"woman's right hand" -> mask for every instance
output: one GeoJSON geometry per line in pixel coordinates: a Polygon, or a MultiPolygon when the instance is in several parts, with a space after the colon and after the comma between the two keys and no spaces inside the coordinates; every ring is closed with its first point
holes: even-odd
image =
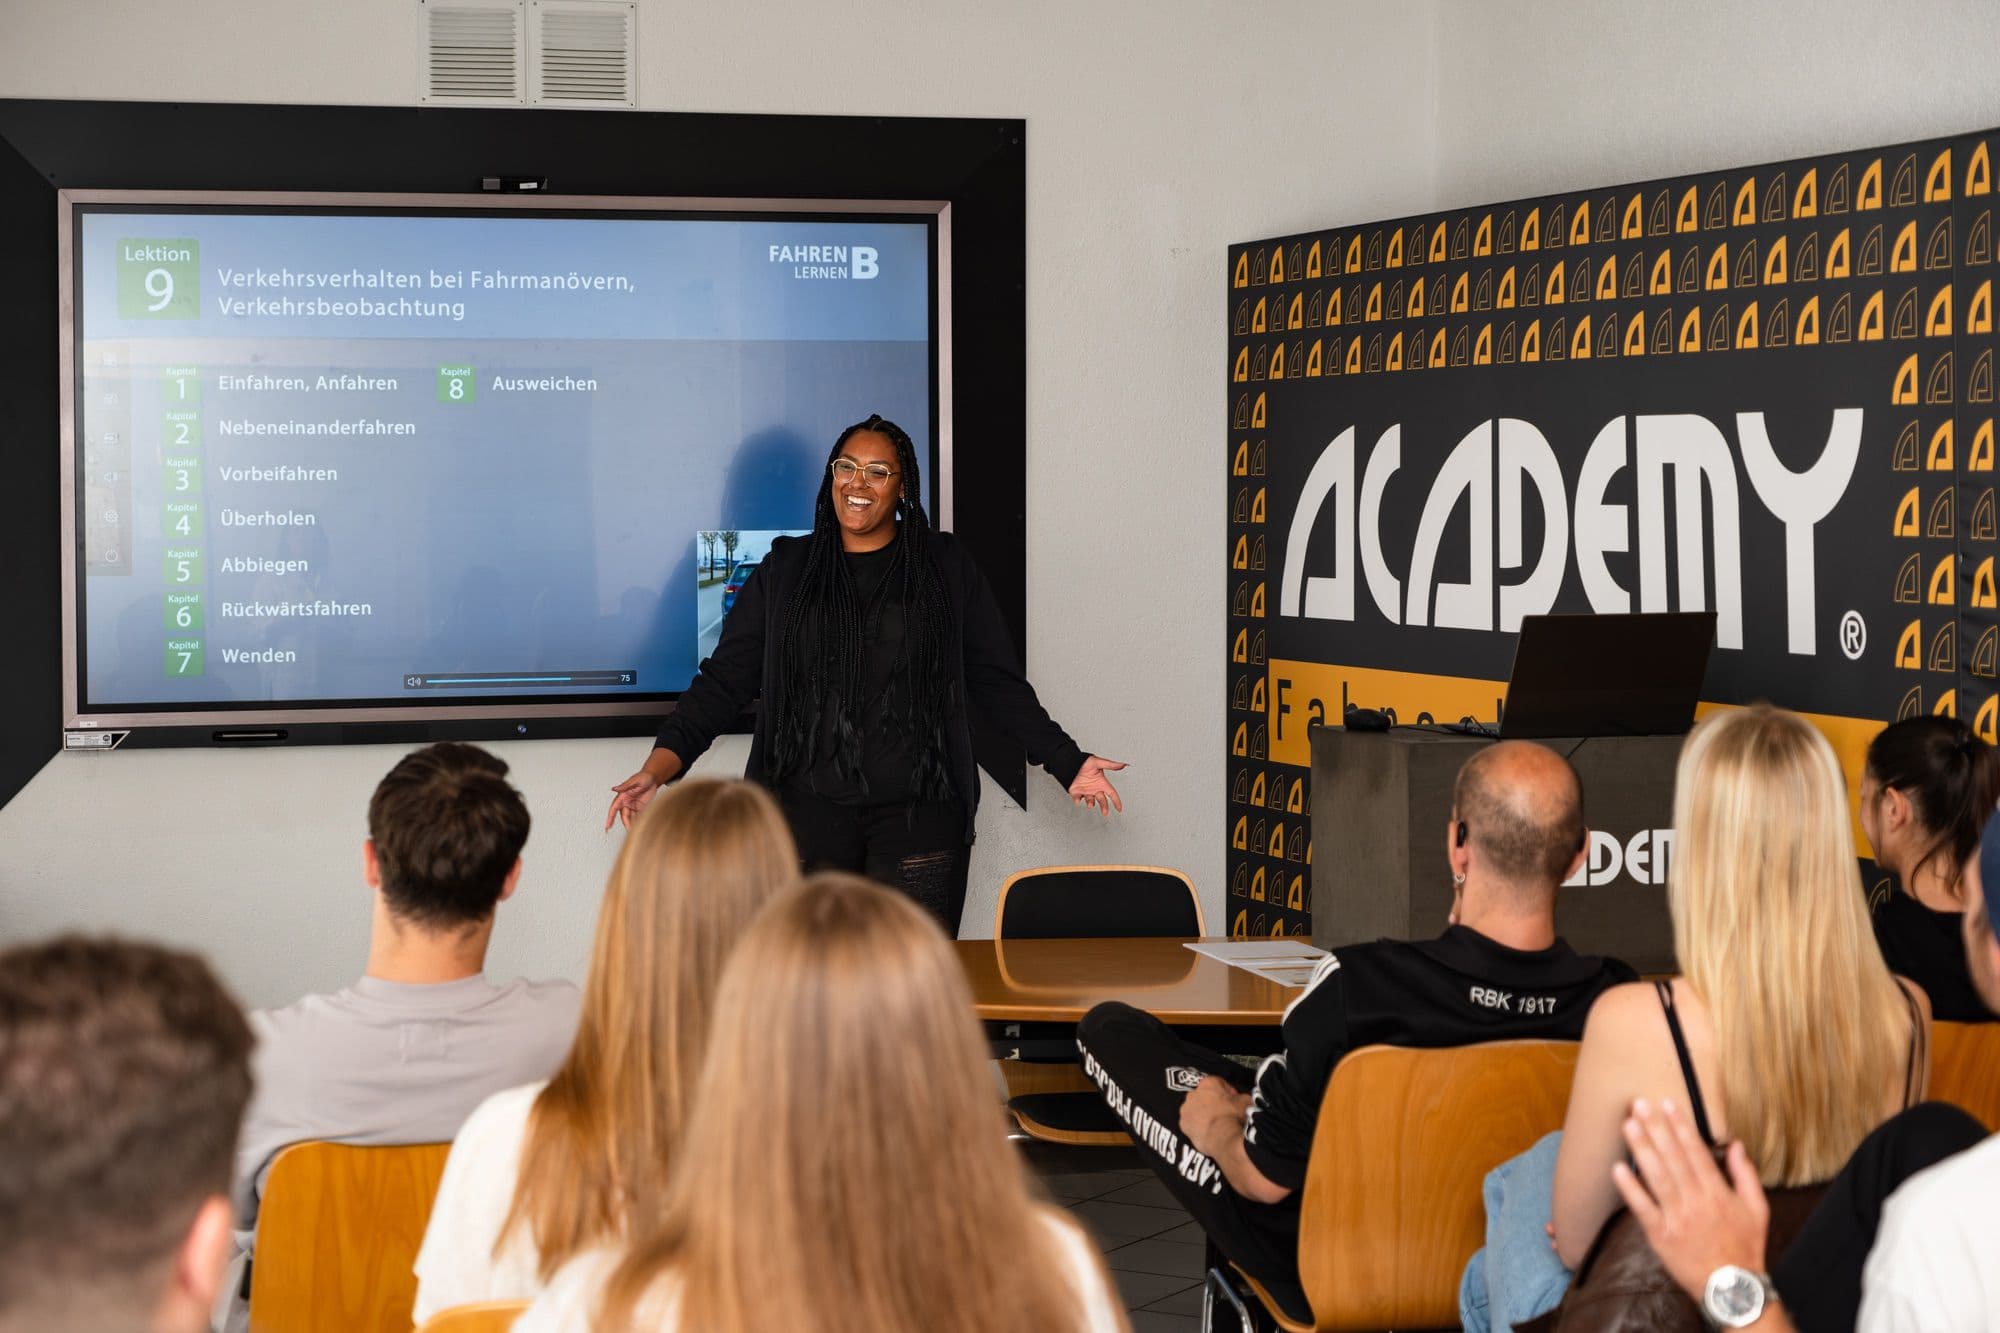
{"type": "Polygon", "coordinates": [[[643,768],[612,788],[614,795],[607,812],[604,828],[609,831],[615,821],[621,820],[628,829],[633,820],[642,810],[662,784],[643,768]]]}
{"type": "Polygon", "coordinates": [[[670,750],[656,748],[639,771],[612,788],[614,795],[607,812],[604,828],[608,832],[616,821],[622,821],[627,829],[660,787],[677,776],[682,766],[679,757],[670,750]]]}

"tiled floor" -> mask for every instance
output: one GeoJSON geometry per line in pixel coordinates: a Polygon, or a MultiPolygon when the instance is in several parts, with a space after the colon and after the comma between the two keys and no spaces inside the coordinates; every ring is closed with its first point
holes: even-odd
{"type": "Polygon", "coordinates": [[[1082,1149],[1028,1141],[1021,1148],[1051,1198],[1074,1214],[1098,1241],[1128,1309],[1134,1333],[1198,1333],[1205,1248],[1200,1230],[1131,1149],[1082,1149]]]}

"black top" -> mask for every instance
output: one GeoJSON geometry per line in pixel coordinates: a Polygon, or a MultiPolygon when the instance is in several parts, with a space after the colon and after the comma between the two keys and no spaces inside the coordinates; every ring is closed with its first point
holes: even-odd
{"type": "Polygon", "coordinates": [[[1980,998],[1969,973],[1962,931],[1963,913],[1934,911],[1903,891],[1894,891],[1874,910],[1873,927],[1878,944],[1891,971],[1920,985],[1929,998],[1935,1020],[1960,1022],[1990,1022],[1997,1017],[1980,998]]]}
{"type": "Polygon", "coordinates": [[[1677,1011],[1671,981],[1657,978],[1653,984],[1662,1007],[1683,1078],[1695,1126],[1703,1142],[1712,1149],[1718,1146],[1708,1116],[1698,1077],[1677,1011]]]}
{"type": "MultiPolygon", "coordinates": [[[[968,707],[1022,744],[1028,756],[1067,789],[1088,756],[1045,711],[1023,674],[1008,631],[983,575],[951,533],[931,533],[929,546],[958,625],[957,673],[945,723],[949,775],[966,813],[965,841],[971,842],[979,787],[967,712],[968,707]]],[[[809,543],[803,538],[778,538],[738,593],[717,645],[662,724],[655,742],[690,766],[777,678],[778,622],[804,569],[809,543]]],[[[904,634],[899,604],[893,619],[872,614],[863,663],[864,686],[892,677],[901,646],[882,639],[904,634]]],[[[864,606],[894,601],[894,590],[882,587],[892,547],[847,558],[864,606]]],[[[759,709],[745,777],[770,786],[765,764],[771,718],[759,709]]],[[[877,731],[886,704],[885,691],[870,690],[869,702],[855,720],[869,735],[877,731]]],[[[864,740],[864,771],[872,779],[894,759],[894,744],[876,750],[864,740]]],[[[895,781],[906,797],[910,757],[905,749],[895,781]]],[[[831,771],[822,748],[811,776],[831,771]]]]}
{"type": "Polygon", "coordinates": [[[861,770],[857,777],[843,776],[837,763],[838,746],[835,717],[830,709],[825,713],[810,770],[790,780],[805,791],[845,804],[886,804],[910,799],[915,752],[909,738],[898,734],[890,720],[902,686],[896,668],[902,653],[905,631],[905,610],[896,589],[883,587],[898,546],[894,540],[875,551],[842,554],[863,616],[863,645],[859,698],[852,708],[862,741],[861,770]]]}
{"type": "Polygon", "coordinates": [[[1465,926],[1452,926],[1434,941],[1387,941],[1344,947],[1321,961],[1306,989],[1288,1006],[1283,1022],[1284,1053],[1268,1058],[1259,1071],[1245,1133],[1246,1154],[1264,1177],[1295,1192],[1301,1189],[1320,1106],[1335,1065],[1347,1052],[1372,1043],[1434,1049],[1508,1039],[1580,1039],[1590,1005],[1607,987],[1637,980],[1635,970],[1615,959],[1576,954],[1562,939],[1543,951],[1515,951],[1465,926]]]}
{"type": "MultiPolygon", "coordinates": [[[[1662,1007],[1683,1078],[1695,1127],[1704,1143],[1712,1150],[1721,1147],[1713,1133],[1697,1073],[1677,1011],[1671,980],[1656,979],[1653,984],[1662,1007]]],[[[1898,983],[1897,989],[1904,1002],[1911,1029],[1906,1065],[1904,1108],[1914,1106],[1923,1091],[1918,1077],[1923,1066],[1926,1033],[1916,1001],[1908,989],[1898,983]]]]}

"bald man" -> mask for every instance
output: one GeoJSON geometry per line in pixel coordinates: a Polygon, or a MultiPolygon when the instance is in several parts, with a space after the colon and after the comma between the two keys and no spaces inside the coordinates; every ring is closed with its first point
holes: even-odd
{"type": "Polygon", "coordinates": [[[1618,960],[1576,954],[1555,934],[1554,909],[1558,885],[1577,870],[1587,845],[1581,784],[1567,760],[1538,744],[1507,740],[1479,751],[1459,773],[1444,843],[1455,892],[1448,927],[1434,940],[1349,945],[1322,960],[1311,981],[1285,1011],[1282,1053],[1267,1058],[1256,1073],[1182,1039],[1153,1017],[1123,1004],[1103,1004],[1086,1015],[1077,1032],[1084,1067],[1131,1130],[1141,1154],[1224,1254],[1262,1283],[1290,1316],[1312,1320],[1297,1271],[1298,1202],[1321,1100],[1335,1065],[1350,1050],[1375,1043],[1439,1048],[1518,1038],[1580,1039],[1589,1007],[1603,990],[1637,977],[1618,960]]]}

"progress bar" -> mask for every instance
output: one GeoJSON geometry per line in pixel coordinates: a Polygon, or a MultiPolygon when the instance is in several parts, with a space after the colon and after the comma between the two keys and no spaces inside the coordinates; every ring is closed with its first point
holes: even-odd
{"type": "Polygon", "coordinates": [[[446,674],[408,673],[403,679],[404,688],[412,690],[450,688],[497,688],[583,686],[631,686],[637,683],[637,671],[629,670],[552,671],[534,673],[498,673],[464,672],[446,674]]]}

